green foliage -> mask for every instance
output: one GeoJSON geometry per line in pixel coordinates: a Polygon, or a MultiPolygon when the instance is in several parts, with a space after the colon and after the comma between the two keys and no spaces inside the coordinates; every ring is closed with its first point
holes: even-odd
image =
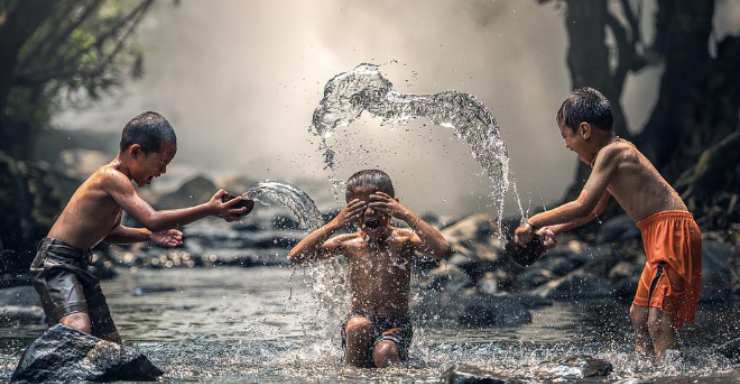
{"type": "Polygon", "coordinates": [[[140,76],[143,68],[141,55],[132,42],[132,35],[155,0],[0,0],[0,68],[6,70],[4,75],[0,75],[0,137],[5,143],[0,142],[0,150],[5,149],[11,153],[28,152],[14,147],[30,145],[30,139],[39,128],[46,126],[57,102],[65,95],[82,94],[91,99],[95,99],[121,84],[129,73],[140,76]]]}

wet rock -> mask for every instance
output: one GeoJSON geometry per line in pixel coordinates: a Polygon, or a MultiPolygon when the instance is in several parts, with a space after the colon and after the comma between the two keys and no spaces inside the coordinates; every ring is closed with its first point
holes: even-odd
{"type": "Polygon", "coordinates": [[[611,296],[613,291],[611,286],[606,279],[596,276],[581,269],[579,269],[565,276],[550,282],[532,291],[532,294],[538,295],[546,299],[557,300],[588,299],[611,296]]]}
{"type": "Polygon", "coordinates": [[[130,348],[103,340],[60,325],[51,328],[32,343],[23,354],[17,367],[11,378],[11,383],[68,383],[85,381],[112,381],[119,380],[142,381],[153,381],[164,373],[156,367],[143,355],[130,348]]]}
{"type": "Polygon", "coordinates": [[[155,206],[159,209],[170,209],[183,208],[208,201],[219,188],[210,179],[202,175],[198,175],[184,182],[177,190],[163,195],[156,201],[155,206]]]}
{"type": "Polygon", "coordinates": [[[734,363],[740,362],[740,337],[729,341],[723,344],[716,348],[715,352],[728,358],[734,363]]]}
{"type": "Polygon", "coordinates": [[[26,284],[30,282],[28,270],[35,253],[35,245],[47,232],[69,197],[77,186],[79,181],[53,169],[48,163],[40,161],[20,161],[0,151],[0,224],[0,273],[1,279],[0,284],[7,285],[26,284]]]}
{"type": "Polygon", "coordinates": [[[615,295],[619,297],[629,297],[634,296],[639,280],[641,269],[634,263],[633,263],[623,261],[618,263],[612,268],[608,274],[608,278],[613,286],[615,295]]]}
{"type": "Polygon", "coordinates": [[[512,240],[506,244],[505,253],[510,259],[522,267],[526,267],[532,264],[540,258],[545,253],[546,249],[544,245],[543,240],[540,236],[534,236],[527,245],[526,247],[520,246],[512,240]]]}
{"type": "Polygon", "coordinates": [[[146,285],[137,287],[132,290],[132,294],[135,296],[141,296],[159,293],[172,292],[176,291],[175,287],[155,285],[146,285]]]}
{"type": "Polygon", "coordinates": [[[291,230],[297,230],[301,228],[297,220],[290,216],[284,215],[275,215],[272,219],[272,228],[278,230],[282,230],[286,229],[291,230]]]}
{"type": "Polygon", "coordinates": [[[522,273],[517,276],[514,282],[514,287],[519,290],[527,291],[542,285],[550,281],[557,276],[547,269],[530,267],[522,273]]]}
{"type": "Polygon", "coordinates": [[[452,366],[443,373],[442,378],[442,382],[446,384],[517,384],[521,382],[517,380],[505,378],[495,373],[477,367],[462,365],[464,366],[452,366]]]}
{"type": "Polygon", "coordinates": [[[596,238],[596,243],[600,244],[625,241],[626,240],[640,238],[640,233],[633,219],[627,215],[620,215],[610,219],[601,225],[596,238]]]}
{"type": "Polygon", "coordinates": [[[706,302],[721,301],[725,301],[731,296],[732,290],[732,273],[730,269],[730,259],[738,257],[738,251],[732,246],[726,243],[715,241],[704,241],[702,245],[702,284],[701,301],[706,302]]]}
{"type": "Polygon", "coordinates": [[[0,325],[6,326],[9,325],[34,324],[42,324],[44,321],[44,313],[42,308],[37,306],[4,305],[6,306],[0,306],[0,325]]]}
{"type": "Polygon", "coordinates": [[[578,241],[572,240],[565,243],[561,244],[550,250],[530,266],[527,269],[543,269],[551,272],[555,276],[564,276],[584,265],[588,262],[592,261],[592,257],[587,253],[587,249],[585,245],[578,241]]]}
{"type": "Polygon", "coordinates": [[[477,240],[478,241],[484,241],[492,235],[493,231],[489,216],[485,214],[474,214],[455,223],[442,230],[443,234],[448,241],[452,243],[457,243],[463,241],[477,240]]]}
{"type": "Polygon", "coordinates": [[[458,267],[448,263],[442,262],[440,266],[431,271],[428,276],[428,281],[425,285],[427,289],[451,291],[460,291],[466,287],[471,285],[472,281],[468,275],[458,267]]]}
{"type": "Polygon", "coordinates": [[[512,326],[524,324],[531,322],[531,314],[526,305],[516,298],[506,295],[492,295],[482,294],[471,297],[464,306],[462,312],[458,318],[459,323],[463,325],[472,327],[491,326],[512,326]]]}
{"type": "Polygon", "coordinates": [[[0,289],[0,305],[25,306],[35,306],[40,305],[39,297],[35,289],[31,286],[19,286],[4,289],[0,289]]]}
{"type": "Polygon", "coordinates": [[[555,373],[559,376],[574,376],[579,378],[598,377],[604,377],[609,375],[613,371],[613,367],[611,363],[605,360],[583,355],[565,358],[559,361],[560,367],[556,368],[561,371],[555,373]]]}
{"type": "Polygon", "coordinates": [[[486,272],[484,276],[480,279],[477,282],[478,289],[481,293],[486,294],[492,295],[497,293],[499,289],[499,282],[494,273],[492,272],[486,272]]]}

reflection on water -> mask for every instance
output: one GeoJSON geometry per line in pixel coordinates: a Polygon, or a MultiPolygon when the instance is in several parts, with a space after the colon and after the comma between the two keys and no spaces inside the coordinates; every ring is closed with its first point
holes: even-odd
{"type": "MultiPolygon", "coordinates": [[[[632,377],[653,378],[659,383],[732,383],[740,381],[740,375],[723,359],[709,353],[710,347],[730,338],[740,336],[738,308],[726,309],[706,308],[699,314],[700,326],[684,333],[687,355],[684,365],[677,368],[661,368],[652,366],[631,353],[631,342],[625,306],[613,303],[558,304],[534,310],[532,323],[521,327],[480,329],[463,329],[450,324],[436,323],[418,323],[410,353],[412,359],[407,367],[373,371],[342,367],[337,331],[333,340],[327,340],[320,335],[324,325],[315,323],[310,293],[297,272],[292,278],[290,269],[270,268],[238,269],[220,269],[148,271],[124,274],[113,281],[103,284],[116,321],[124,339],[143,351],[167,373],[162,382],[259,382],[263,383],[336,382],[437,382],[444,369],[455,363],[469,364],[494,370],[507,377],[518,377],[531,382],[579,382],[559,375],[553,361],[566,356],[585,353],[609,360],[616,369],[606,382],[619,382],[632,377]]],[[[23,348],[44,329],[43,325],[0,328],[0,379],[8,379],[23,348]]]]}

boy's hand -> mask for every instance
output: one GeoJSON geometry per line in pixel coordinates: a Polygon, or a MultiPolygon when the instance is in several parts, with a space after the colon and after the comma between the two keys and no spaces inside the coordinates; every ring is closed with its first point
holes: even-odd
{"type": "Polygon", "coordinates": [[[343,208],[340,211],[334,219],[337,226],[342,227],[360,217],[364,211],[367,207],[367,203],[359,199],[355,199],[351,201],[343,208]]]}
{"type": "Polygon", "coordinates": [[[151,233],[150,240],[155,243],[162,246],[169,247],[175,247],[181,245],[183,242],[183,236],[182,232],[176,229],[170,229],[168,230],[160,231],[151,233]]]}
{"type": "Polygon", "coordinates": [[[527,221],[516,228],[515,233],[514,240],[518,245],[522,247],[526,247],[531,240],[534,235],[534,229],[527,221]]]}
{"type": "Polygon", "coordinates": [[[555,231],[550,227],[544,227],[536,231],[536,234],[542,238],[544,247],[547,249],[551,249],[557,245],[557,241],[555,237],[556,235],[555,231]]]}
{"type": "Polygon", "coordinates": [[[398,200],[383,192],[377,192],[370,195],[370,202],[368,206],[373,209],[386,213],[390,216],[398,218],[402,220],[407,221],[411,213],[409,209],[402,205],[398,200]]]}
{"type": "Polygon", "coordinates": [[[230,222],[237,220],[248,211],[247,207],[237,208],[236,207],[243,198],[239,195],[225,202],[221,199],[228,193],[222,189],[218,190],[208,202],[209,206],[213,209],[214,214],[219,216],[230,222]]]}

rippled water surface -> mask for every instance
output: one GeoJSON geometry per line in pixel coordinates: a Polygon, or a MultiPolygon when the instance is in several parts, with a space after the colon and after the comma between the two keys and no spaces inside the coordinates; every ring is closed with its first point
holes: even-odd
{"type": "MultiPolygon", "coordinates": [[[[659,383],[740,383],[738,371],[725,360],[710,353],[711,347],[732,337],[740,337],[740,314],[737,308],[702,308],[698,326],[684,333],[687,354],[683,366],[668,368],[654,367],[631,353],[626,307],[612,302],[594,302],[579,304],[557,304],[534,310],[532,323],[521,327],[481,329],[464,329],[452,324],[417,321],[409,366],[382,370],[363,370],[342,367],[337,331],[327,335],[323,324],[315,324],[317,307],[312,304],[311,294],[303,282],[302,271],[277,268],[219,268],[207,269],[126,272],[114,280],[103,283],[115,319],[125,341],[142,350],[166,372],[162,382],[277,383],[391,382],[396,383],[426,382],[436,383],[445,369],[454,364],[468,364],[494,370],[503,376],[523,379],[527,382],[582,382],[563,374],[552,361],[571,355],[585,353],[612,361],[616,370],[605,382],[638,382],[628,378],[651,378],[659,383]]],[[[0,327],[0,379],[7,380],[23,348],[45,328],[38,325],[0,327]]]]}

